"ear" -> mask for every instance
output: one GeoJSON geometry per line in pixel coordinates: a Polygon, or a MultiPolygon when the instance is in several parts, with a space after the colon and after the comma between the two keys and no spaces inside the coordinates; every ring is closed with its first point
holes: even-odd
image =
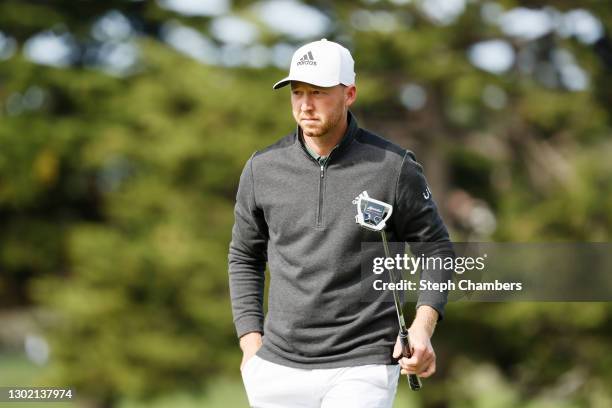
{"type": "Polygon", "coordinates": [[[345,88],[345,102],[348,107],[350,107],[354,102],[356,100],[357,94],[356,86],[354,85],[350,85],[345,88]]]}

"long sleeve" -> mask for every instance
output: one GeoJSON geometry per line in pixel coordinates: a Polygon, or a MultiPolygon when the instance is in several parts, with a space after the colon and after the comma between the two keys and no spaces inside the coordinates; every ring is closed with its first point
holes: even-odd
{"type": "MultiPolygon", "coordinates": [[[[408,151],[405,156],[397,182],[394,223],[395,230],[402,240],[409,243],[413,255],[430,258],[454,256],[452,247],[447,230],[438,212],[437,208],[427,184],[421,165],[416,161],[414,154],[408,151]]],[[[437,291],[420,291],[416,306],[428,305],[436,309],[439,315],[439,320],[443,318],[448,293],[437,291]]],[[[421,279],[433,282],[445,282],[452,279],[452,271],[441,268],[423,268],[421,272],[421,279]]]]}
{"type": "Polygon", "coordinates": [[[251,157],[244,167],[240,180],[234,213],[235,220],[232,232],[232,240],[229,247],[229,284],[234,322],[238,337],[250,332],[256,331],[263,333],[263,323],[264,319],[263,302],[265,275],[267,256],[268,230],[262,210],[256,205],[252,165],[253,157],[251,157]]]}

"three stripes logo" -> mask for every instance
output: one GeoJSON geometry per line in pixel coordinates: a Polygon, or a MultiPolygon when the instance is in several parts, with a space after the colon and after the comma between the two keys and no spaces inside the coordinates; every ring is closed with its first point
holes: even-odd
{"type": "Polygon", "coordinates": [[[312,65],[316,66],[317,64],[310,50],[297,62],[297,66],[306,65],[312,65]]]}

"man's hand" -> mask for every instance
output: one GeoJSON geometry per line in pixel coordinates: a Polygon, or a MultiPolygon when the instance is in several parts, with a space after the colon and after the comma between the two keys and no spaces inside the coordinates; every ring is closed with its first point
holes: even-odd
{"type": "MultiPolygon", "coordinates": [[[[427,378],[435,373],[436,365],[435,361],[436,357],[429,338],[426,333],[410,329],[409,332],[409,337],[412,348],[412,357],[409,358],[403,357],[398,361],[401,367],[401,374],[416,374],[420,377],[427,378]]],[[[393,358],[399,358],[402,354],[402,345],[398,336],[394,349],[393,358]]]]}
{"type": "Polygon", "coordinates": [[[252,358],[262,345],[262,337],[261,333],[257,332],[251,332],[244,335],[240,338],[240,347],[243,352],[243,356],[240,367],[240,370],[242,370],[247,361],[252,358]]]}
{"type": "MultiPolygon", "coordinates": [[[[434,374],[436,369],[436,356],[430,340],[433,333],[438,316],[437,310],[425,305],[418,308],[416,317],[412,325],[409,330],[409,338],[412,350],[412,357],[409,358],[403,357],[398,361],[401,367],[401,374],[416,374],[420,377],[427,378],[434,374]]],[[[402,346],[398,336],[393,353],[393,358],[399,358],[402,354],[402,346]]]]}

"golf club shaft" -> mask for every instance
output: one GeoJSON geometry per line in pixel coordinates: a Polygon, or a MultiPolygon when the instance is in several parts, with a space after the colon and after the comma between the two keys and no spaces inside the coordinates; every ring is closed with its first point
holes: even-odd
{"type": "MultiPolygon", "coordinates": [[[[400,332],[399,336],[402,347],[402,356],[409,358],[412,356],[411,347],[409,339],[409,334],[405,322],[401,303],[398,291],[394,288],[392,291],[394,302],[399,324],[400,332]]],[[[419,390],[422,386],[421,382],[418,376],[414,374],[408,374],[408,382],[411,390],[415,391],[419,390]]],[[[381,229],[381,234],[386,258],[391,258],[385,231],[381,229]]],[[[398,281],[392,268],[388,270],[390,276],[391,282],[397,283],[398,281]]]]}

